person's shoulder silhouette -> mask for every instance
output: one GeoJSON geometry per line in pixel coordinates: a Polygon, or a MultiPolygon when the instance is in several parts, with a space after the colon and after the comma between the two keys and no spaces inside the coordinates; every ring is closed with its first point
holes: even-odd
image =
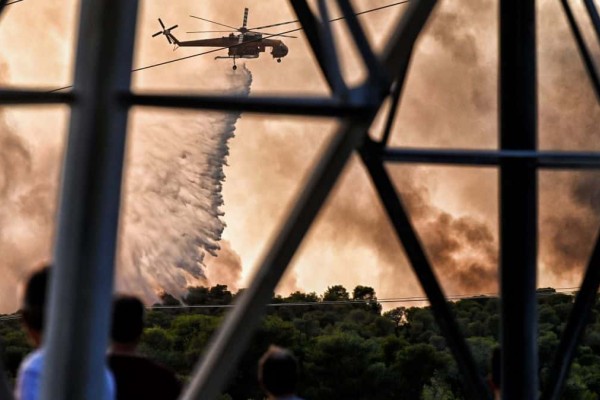
{"type": "Polygon", "coordinates": [[[171,370],[135,352],[143,331],[144,321],[144,305],[138,298],[131,296],[120,296],[115,299],[113,306],[113,320],[111,332],[112,343],[108,358],[109,366],[113,372],[116,382],[117,400],[142,399],[151,399],[164,400],[177,399],[181,391],[181,384],[171,370]]]}

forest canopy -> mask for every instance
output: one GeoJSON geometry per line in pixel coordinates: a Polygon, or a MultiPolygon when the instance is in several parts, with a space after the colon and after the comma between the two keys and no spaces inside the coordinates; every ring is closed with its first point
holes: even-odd
{"type": "MultiPolygon", "coordinates": [[[[300,395],[312,400],[339,398],[363,400],[397,399],[451,400],[464,398],[461,375],[429,308],[425,307],[397,307],[383,312],[373,287],[357,286],[351,292],[339,284],[328,288],[323,294],[295,292],[286,297],[274,296],[259,329],[235,371],[221,399],[262,399],[263,395],[256,380],[257,359],[272,343],[288,348],[297,356],[300,368],[300,395]]],[[[140,352],[173,369],[183,381],[188,381],[194,366],[205,350],[210,337],[221,324],[228,307],[240,293],[231,293],[224,284],[211,287],[191,287],[181,299],[164,292],[162,301],[148,310],[140,352]]],[[[498,344],[500,318],[498,299],[493,297],[476,297],[449,303],[483,376],[488,376],[491,353],[498,344]]],[[[600,307],[596,305],[567,382],[563,399],[597,399],[600,392],[600,307]]],[[[543,385],[574,299],[570,294],[556,293],[552,288],[538,291],[540,377],[543,385]]],[[[31,350],[18,318],[0,318],[0,351],[8,374],[13,380],[21,358],[31,350]]]]}

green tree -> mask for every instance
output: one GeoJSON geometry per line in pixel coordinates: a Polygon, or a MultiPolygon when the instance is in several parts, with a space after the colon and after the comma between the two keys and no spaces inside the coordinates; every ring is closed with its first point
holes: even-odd
{"type": "Polygon", "coordinates": [[[349,300],[349,294],[345,288],[341,285],[335,285],[328,288],[325,292],[323,296],[323,301],[345,301],[349,300]]]}
{"type": "Polygon", "coordinates": [[[354,288],[353,293],[353,300],[358,301],[364,301],[367,309],[377,315],[381,315],[381,304],[377,301],[377,297],[375,291],[372,287],[358,285],[354,288]]]}
{"type": "Polygon", "coordinates": [[[438,352],[432,345],[420,343],[401,349],[397,356],[397,360],[394,366],[400,381],[400,388],[403,398],[412,399],[419,399],[425,385],[429,383],[435,372],[439,370],[439,376],[443,376],[446,367],[451,364],[451,359],[450,355],[444,352],[438,352]]]}

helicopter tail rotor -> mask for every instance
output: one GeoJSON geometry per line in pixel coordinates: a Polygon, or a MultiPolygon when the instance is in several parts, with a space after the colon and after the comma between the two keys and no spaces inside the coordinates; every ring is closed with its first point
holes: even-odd
{"type": "Polygon", "coordinates": [[[154,37],[161,35],[161,34],[165,36],[169,43],[169,44],[173,44],[173,43],[177,44],[177,40],[171,33],[172,30],[178,27],[178,25],[175,25],[167,29],[164,24],[160,18],[158,18],[158,20],[161,26],[162,30],[158,31],[151,36],[154,37]]]}

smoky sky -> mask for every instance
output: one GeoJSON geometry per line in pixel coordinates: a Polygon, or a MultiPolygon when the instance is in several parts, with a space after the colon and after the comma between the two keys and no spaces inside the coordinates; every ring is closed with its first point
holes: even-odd
{"type": "MultiPolygon", "coordinates": [[[[153,271],[146,266],[120,269],[119,287],[151,295],[160,289],[176,291],[194,280],[186,271],[195,264],[195,282],[226,282],[235,288],[245,285],[322,150],[337,125],[333,120],[243,115],[230,128],[229,149],[187,154],[199,126],[227,125],[226,116],[207,113],[194,114],[166,111],[162,114],[138,110],[129,143],[133,166],[125,180],[139,196],[135,208],[157,208],[156,214],[170,209],[162,205],[161,196],[174,200],[175,224],[146,220],[144,212],[138,211],[139,233],[129,254],[137,261],[159,256],[169,264],[153,271]],[[200,193],[212,202],[201,207],[216,225],[189,233],[182,228],[189,203],[200,193]],[[162,227],[168,237],[179,236],[185,244],[182,248],[166,246],[150,250],[136,244],[158,242],[158,236],[147,238],[143,231],[157,232],[162,227]],[[219,172],[202,170],[193,160],[227,156],[227,165],[219,172]],[[199,243],[208,250],[194,262],[192,255],[199,243]],[[152,162],[139,156],[146,151],[152,162]]],[[[391,141],[392,145],[455,148],[496,148],[498,140],[497,125],[497,2],[469,0],[462,2],[440,1],[416,46],[391,141]]],[[[479,293],[496,290],[498,231],[497,171],[493,169],[429,168],[387,165],[441,283],[448,293],[479,293]]],[[[419,287],[359,159],[353,158],[309,233],[278,290],[323,291],[332,284],[372,285],[381,298],[420,294],[419,287]]],[[[36,118],[11,110],[0,115],[0,188],[3,198],[0,249],[11,249],[11,259],[1,269],[8,283],[17,281],[37,260],[49,257],[66,112],[44,112],[36,118]],[[29,232],[26,241],[13,245],[24,231],[29,232]],[[31,240],[31,231],[40,233],[37,241],[31,240]]],[[[539,144],[544,149],[595,150],[600,112],[559,5],[548,0],[538,3],[539,144]]],[[[599,180],[594,173],[544,172],[540,174],[540,284],[545,286],[576,285],[598,228],[599,180]]],[[[0,23],[2,83],[56,87],[70,84],[77,8],[75,0],[64,0],[32,8],[24,3],[5,15],[0,23]]],[[[195,49],[174,49],[161,37],[150,37],[158,28],[157,18],[178,27],[173,33],[181,40],[200,38],[185,31],[216,28],[208,23],[188,18],[192,14],[234,26],[240,25],[244,6],[250,7],[249,25],[262,25],[297,19],[285,1],[248,0],[245,4],[213,1],[158,0],[141,2],[136,41],[135,67],[139,67],[200,52],[195,49]]],[[[252,76],[252,94],[326,95],[328,90],[301,31],[298,39],[283,39],[291,51],[280,65],[267,54],[244,64],[252,76]]],[[[231,63],[208,55],[133,74],[134,88],[139,91],[221,92],[241,89],[230,86],[231,63]]],[[[360,17],[371,42],[379,49],[385,46],[387,34],[404,10],[400,7],[360,17]]],[[[344,74],[354,83],[361,77],[361,66],[342,29],[336,24],[344,74]]],[[[357,11],[388,4],[387,0],[354,1],[357,11]]],[[[126,210],[135,207],[124,200],[126,210]]]]}

